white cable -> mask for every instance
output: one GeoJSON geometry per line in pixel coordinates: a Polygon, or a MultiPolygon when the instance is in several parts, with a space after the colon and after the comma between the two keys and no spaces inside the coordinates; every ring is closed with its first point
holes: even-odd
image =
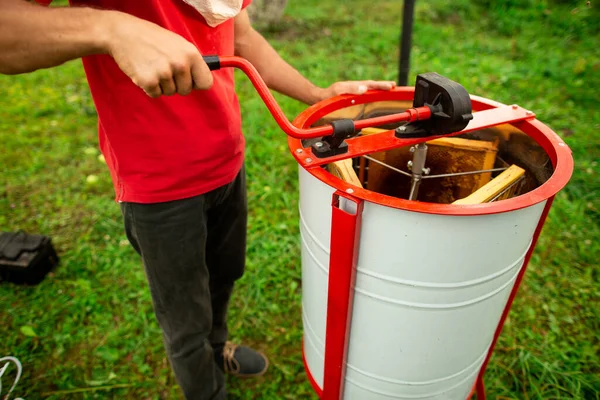
{"type": "MultiPolygon", "coordinates": [[[[2,393],[2,386],[1,379],[3,375],[9,366],[10,362],[12,362],[16,365],[17,369],[17,374],[14,382],[12,386],[4,398],[5,400],[9,400],[9,397],[12,392],[20,379],[22,372],[22,365],[20,361],[15,357],[9,356],[4,357],[0,358],[0,362],[7,361],[5,365],[0,368],[0,397],[2,393]]],[[[25,400],[19,397],[18,397],[13,400],[25,400]]]]}

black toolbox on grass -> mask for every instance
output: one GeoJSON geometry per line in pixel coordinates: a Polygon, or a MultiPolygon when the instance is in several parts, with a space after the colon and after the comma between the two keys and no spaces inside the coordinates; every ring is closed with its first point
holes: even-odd
{"type": "Polygon", "coordinates": [[[21,232],[4,232],[0,233],[0,279],[19,284],[36,284],[40,283],[51,269],[58,264],[59,259],[49,237],[36,234],[29,234],[21,232]]]}

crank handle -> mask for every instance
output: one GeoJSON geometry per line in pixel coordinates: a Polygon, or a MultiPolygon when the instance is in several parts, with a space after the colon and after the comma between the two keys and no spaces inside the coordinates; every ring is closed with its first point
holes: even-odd
{"type": "MultiPolygon", "coordinates": [[[[202,57],[211,71],[232,67],[242,70],[248,77],[277,123],[282,130],[289,136],[299,139],[303,139],[318,138],[332,136],[338,136],[338,139],[344,139],[349,130],[353,131],[352,133],[364,128],[384,125],[401,122],[411,123],[411,122],[428,120],[432,115],[430,107],[426,106],[412,108],[400,113],[390,115],[355,121],[350,120],[345,124],[338,124],[344,128],[336,131],[336,125],[329,125],[312,128],[299,128],[290,123],[273,96],[258,72],[252,64],[244,58],[232,56],[222,56],[211,55],[202,57]],[[348,125],[352,122],[352,126],[348,125]]],[[[353,105],[356,96],[352,95],[345,95],[348,100],[348,105],[353,105]]]]}

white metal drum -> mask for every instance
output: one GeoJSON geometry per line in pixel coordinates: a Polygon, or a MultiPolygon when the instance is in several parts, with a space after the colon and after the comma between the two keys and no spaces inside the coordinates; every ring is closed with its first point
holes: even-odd
{"type": "MultiPolygon", "coordinates": [[[[420,213],[391,208],[368,202],[364,206],[354,302],[348,352],[344,400],[415,399],[465,399],[471,390],[489,346],[545,205],[545,201],[523,209],[497,214],[469,216],[450,216],[420,213]]],[[[302,250],[304,353],[309,373],[322,389],[325,340],[329,254],[331,228],[331,199],[335,189],[300,168],[300,206],[302,250]]]]}

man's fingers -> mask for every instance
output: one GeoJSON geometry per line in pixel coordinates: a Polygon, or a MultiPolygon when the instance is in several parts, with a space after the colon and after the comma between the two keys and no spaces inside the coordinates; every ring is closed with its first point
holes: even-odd
{"type": "Polygon", "coordinates": [[[160,85],[160,81],[158,78],[154,78],[149,76],[133,78],[132,80],[134,84],[140,88],[150,97],[154,98],[158,97],[162,94],[162,90],[160,85]]]}
{"type": "MultiPolygon", "coordinates": [[[[182,66],[181,68],[174,68],[170,71],[163,70],[159,75],[162,78],[147,78],[134,80],[134,83],[142,89],[150,97],[155,98],[162,95],[171,96],[177,93],[181,95],[187,95],[192,91],[193,85],[191,69],[182,66]]],[[[212,78],[210,83],[212,84],[212,78]]]]}
{"type": "Polygon", "coordinates": [[[393,89],[396,85],[395,82],[391,81],[365,81],[366,86],[367,84],[368,90],[389,90],[393,89]]]}
{"type": "Polygon", "coordinates": [[[191,71],[193,83],[193,88],[203,90],[209,89],[213,83],[213,78],[212,74],[210,70],[200,55],[193,60],[191,71]]]}
{"type": "Polygon", "coordinates": [[[396,87],[396,82],[394,81],[381,81],[380,84],[383,84],[386,89],[382,89],[385,90],[390,90],[396,87]]]}
{"type": "Polygon", "coordinates": [[[346,94],[361,94],[367,91],[367,86],[362,83],[357,81],[356,82],[348,81],[346,82],[340,82],[335,85],[335,95],[346,94]]]}
{"type": "Polygon", "coordinates": [[[170,96],[176,93],[177,93],[177,87],[172,77],[168,77],[170,78],[164,78],[160,80],[160,85],[161,91],[163,95],[170,96]]]}
{"type": "Polygon", "coordinates": [[[377,81],[369,80],[367,81],[352,81],[338,82],[332,86],[334,95],[345,94],[350,94],[359,95],[363,94],[369,90],[391,90],[396,86],[395,82],[391,81],[377,81]]]}
{"type": "Polygon", "coordinates": [[[389,81],[374,81],[370,80],[368,81],[360,81],[350,82],[350,87],[346,93],[355,94],[363,94],[369,90],[392,90],[395,86],[395,82],[389,81]]]}
{"type": "Polygon", "coordinates": [[[151,88],[143,88],[144,92],[150,97],[155,98],[159,97],[162,95],[162,91],[159,85],[158,85],[151,88]]]}
{"type": "Polygon", "coordinates": [[[183,69],[176,72],[174,77],[177,90],[177,93],[184,96],[190,94],[192,90],[193,86],[192,76],[191,69],[183,69]]]}
{"type": "Polygon", "coordinates": [[[359,95],[363,94],[369,90],[370,88],[367,82],[363,81],[358,81],[354,82],[348,82],[348,88],[346,92],[343,93],[345,93],[359,95]]]}
{"type": "Polygon", "coordinates": [[[162,89],[161,89],[159,80],[154,80],[148,79],[150,80],[134,80],[134,83],[139,87],[150,97],[154,98],[159,97],[162,93],[162,89]]]}

